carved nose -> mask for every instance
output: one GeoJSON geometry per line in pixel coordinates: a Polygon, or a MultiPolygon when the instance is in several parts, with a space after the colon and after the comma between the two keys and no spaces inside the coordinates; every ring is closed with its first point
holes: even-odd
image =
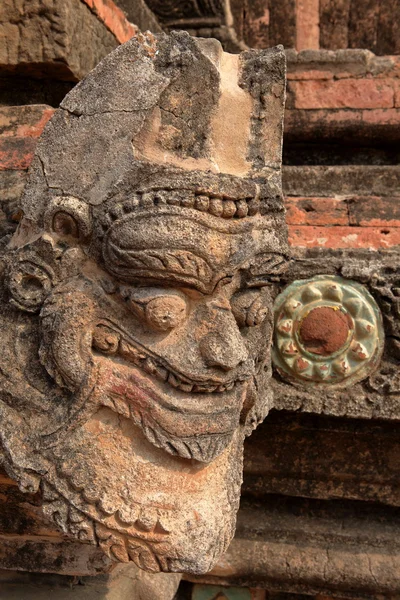
{"type": "Polygon", "coordinates": [[[204,361],[209,367],[218,367],[226,371],[236,368],[248,358],[248,353],[245,344],[239,335],[223,335],[217,332],[213,332],[206,335],[200,342],[200,351],[204,361]]]}

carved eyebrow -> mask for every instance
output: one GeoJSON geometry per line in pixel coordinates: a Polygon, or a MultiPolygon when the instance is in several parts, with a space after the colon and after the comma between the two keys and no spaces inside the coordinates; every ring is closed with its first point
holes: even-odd
{"type": "Polygon", "coordinates": [[[183,274],[177,274],[173,272],[163,271],[162,273],[154,271],[150,273],[131,272],[129,277],[122,277],[133,283],[139,283],[147,286],[152,285],[168,288],[181,287],[195,290],[202,294],[208,294],[212,292],[214,287],[214,281],[208,282],[202,281],[193,277],[187,276],[183,274]]]}
{"type": "Polygon", "coordinates": [[[253,264],[246,271],[245,285],[248,287],[259,287],[268,285],[286,270],[290,260],[284,255],[276,253],[264,253],[255,257],[253,264]]]}
{"type": "Polygon", "coordinates": [[[208,290],[214,279],[214,273],[206,259],[188,250],[152,248],[133,250],[125,250],[112,243],[107,245],[106,253],[104,257],[107,268],[114,274],[127,280],[138,279],[150,279],[165,282],[171,279],[185,285],[196,288],[202,291],[208,290]]]}

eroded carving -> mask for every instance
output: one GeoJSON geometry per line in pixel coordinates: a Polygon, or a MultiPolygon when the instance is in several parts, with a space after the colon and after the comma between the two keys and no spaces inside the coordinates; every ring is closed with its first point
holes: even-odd
{"type": "Polygon", "coordinates": [[[133,561],[146,570],[201,572],[209,570],[233,536],[240,489],[243,439],[269,411],[272,400],[269,384],[272,325],[271,284],[286,266],[288,253],[280,184],[280,161],[284,88],[284,55],[280,48],[234,56],[224,54],[218,42],[192,40],[186,33],[136,38],[117,49],[68,95],[43,134],[23,198],[23,218],[4,255],[1,331],[5,352],[0,378],[2,463],[24,490],[42,489],[46,511],[63,530],[83,540],[97,543],[116,561],[133,561]],[[226,119],[228,135],[216,120],[226,119]]]}

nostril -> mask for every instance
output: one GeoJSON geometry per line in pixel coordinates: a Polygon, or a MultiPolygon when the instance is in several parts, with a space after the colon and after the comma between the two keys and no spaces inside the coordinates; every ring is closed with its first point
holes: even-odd
{"type": "Polygon", "coordinates": [[[243,344],[239,348],[237,344],[228,342],[230,341],[218,333],[210,333],[203,338],[200,342],[200,351],[206,365],[212,367],[218,367],[224,370],[230,370],[235,368],[244,362],[247,358],[247,352],[243,344]]]}

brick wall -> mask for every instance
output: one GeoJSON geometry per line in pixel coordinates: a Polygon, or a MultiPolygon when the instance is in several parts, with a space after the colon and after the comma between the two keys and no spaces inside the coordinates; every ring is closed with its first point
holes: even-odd
{"type": "Polygon", "coordinates": [[[235,26],[241,38],[251,47],[264,47],[280,43],[286,47],[300,49],[368,49],[379,55],[400,54],[400,4],[395,0],[279,0],[232,0],[232,10],[235,20],[235,26]]]}

